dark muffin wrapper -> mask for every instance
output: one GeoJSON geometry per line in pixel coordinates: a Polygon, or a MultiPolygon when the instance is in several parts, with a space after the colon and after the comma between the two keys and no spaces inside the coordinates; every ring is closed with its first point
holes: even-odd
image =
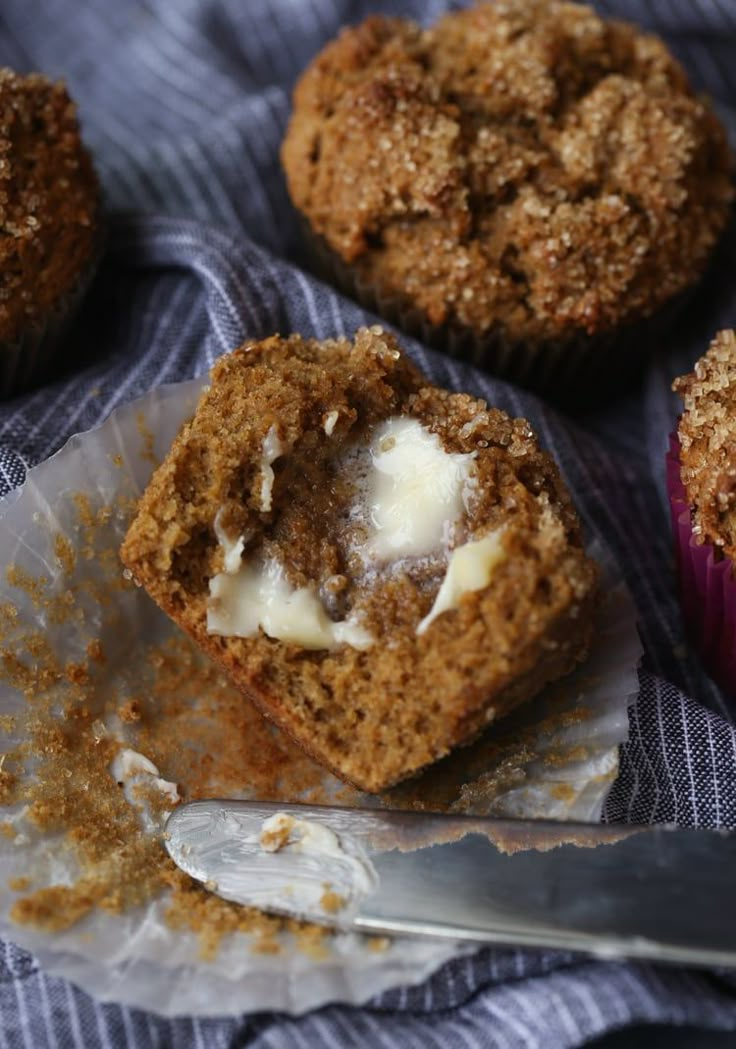
{"type": "Polygon", "coordinates": [[[666,462],[668,491],[678,572],[680,604],[688,637],[698,653],[705,669],[715,682],[729,695],[736,696],[736,582],[731,561],[711,544],[698,542],[692,523],[692,514],[681,478],[680,446],[677,434],[672,434],[666,462]]]}
{"type": "Polygon", "coordinates": [[[408,335],[450,356],[470,363],[506,380],[541,394],[564,406],[579,407],[591,402],[606,400],[625,389],[642,372],[663,334],[681,313],[698,286],[698,282],[663,305],[652,315],[608,333],[592,336],[578,336],[555,342],[510,341],[502,332],[491,332],[481,336],[457,324],[433,325],[420,309],[409,306],[395,295],[365,279],[335,253],[323,238],[314,232],[306,219],[301,219],[302,237],[313,267],[327,282],[408,335]]]}
{"type": "Polygon", "coordinates": [[[7,399],[28,391],[44,382],[47,378],[57,352],[63,345],[68,332],[96,274],[106,244],[106,225],[100,211],[95,219],[96,233],[94,246],[88,262],[69,291],[57,300],[45,321],[40,324],[28,325],[17,341],[0,343],[0,399],[7,399]]]}

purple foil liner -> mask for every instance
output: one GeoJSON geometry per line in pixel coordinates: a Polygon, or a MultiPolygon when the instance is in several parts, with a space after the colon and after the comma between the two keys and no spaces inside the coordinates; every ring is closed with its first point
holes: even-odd
{"type": "Polygon", "coordinates": [[[679,578],[680,599],[685,625],[691,641],[697,650],[706,669],[715,682],[729,694],[736,696],[736,582],[730,561],[720,555],[713,545],[697,542],[692,528],[691,511],[680,475],[679,440],[674,433],[669,440],[670,445],[666,461],[668,490],[679,578]]]}

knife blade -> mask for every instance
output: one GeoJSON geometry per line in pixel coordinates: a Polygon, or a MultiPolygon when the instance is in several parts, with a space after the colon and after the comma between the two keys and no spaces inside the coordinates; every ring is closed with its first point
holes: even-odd
{"type": "Polygon", "coordinates": [[[638,958],[697,965],[736,966],[736,908],[733,904],[736,863],[736,832],[692,830],[667,826],[627,826],[503,820],[462,816],[244,801],[208,800],[181,805],[168,818],[165,839],[169,855],[182,870],[228,900],[345,929],[373,934],[441,937],[458,941],[578,950],[606,958],[638,958]]]}

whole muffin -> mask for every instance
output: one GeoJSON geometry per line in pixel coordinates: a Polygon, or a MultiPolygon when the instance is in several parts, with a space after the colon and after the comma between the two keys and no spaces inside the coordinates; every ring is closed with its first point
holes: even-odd
{"type": "Polygon", "coordinates": [[[730,694],[736,697],[736,580],[733,573],[736,560],[736,332],[728,330],[719,333],[691,373],[676,380],[673,387],[683,398],[683,411],[668,457],[668,482],[680,583],[681,601],[686,626],[708,672],[730,694]]]}
{"type": "Polygon", "coordinates": [[[192,421],[186,424],[143,494],[120,553],[135,580],[228,674],[257,707],[335,774],[367,791],[380,791],[434,762],[572,669],[590,648],[598,572],[583,548],[580,523],[558,470],[523,419],[513,419],[473,397],[432,387],[380,327],[359,330],[354,340],[311,341],[296,335],[249,344],[217,361],[192,421]]]}
{"type": "Polygon", "coordinates": [[[12,395],[42,379],[70,318],[92,276],[99,255],[102,237],[99,186],[91,160],[81,140],[74,105],[62,83],[53,83],[37,73],[22,77],[7,68],[0,70],[0,395],[12,395]]]}
{"type": "Polygon", "coordinates": [[[295,89],[293,114],[281,152],[290,191],[334,276],[367,305],[442,348],[487,364],[493,371],[547,390],[584,377],[620,374],[647,354],[640,341],[619,340],[626,356],[603,353],[614,335],[628,334],[695,284],[728,220],[732,194],[729,156],[724,131],[706,104],[693,95],[683,70],[659,40],[621,22],[603,20],[587,7],[555,0],[500,0],[447,15],[428,31],[409,21],[375,17],[342,32],[310,65],[295,89]]]}

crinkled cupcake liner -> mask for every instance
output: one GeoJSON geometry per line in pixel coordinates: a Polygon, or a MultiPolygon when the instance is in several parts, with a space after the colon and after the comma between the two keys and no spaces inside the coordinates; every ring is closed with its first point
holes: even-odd
{"type": "MultiPolygon", "coordinates": [[[[3,653],[11,659],[27,656],[24,637],[40,633],[62,663],[82,660],[93,638],[104,641],[105,661],[92,715],[105,718],[107,695],[137,694],[142,689],[151,646],[181,635],[142,590],[121,586],[122,567],[113,555],[125,533],[133,503],[183,423],[190,418],[207,376],[160,389],[116,410],[99,428],[75,437],[55,456],[29,471],[23,490],[0,500],[0,560],[32,578],[45,577],[44,593],[53,597],[74,590],[83,602],[83,617],[59,624],[36,601],[32,587],[14,587],[9,572],[0,581],[0,608],[17,608],[14,631],[4,633],[3,653]],[[86,524],[80,528],[78,504],[82,495],[88,521],[110,506],[91,538],[86,524]],[[75,558],[72,578],[57,551],[60,535],[75,558]],[[112,600],[95,597],[101,585],[112,600]]],[[[422,980],[446,960],[468,949],[453,943],[396,939],[383,952],[369,951],[359,936],[335,936],[328,956],[321,960],[306,956],[288,939],[279,955],[257,954],[246,933],[230,934],[213,960],[202,961],[196,934],[167,925],[165,896],[118,915],[96,910],[65,930],[51,934],[13,923],[8,915],[15,898],[9,882],[20,875],[34,873],[34,885],[75,882],[73,857],[59,849],[53,836],[27,829],[14,841],[0,834],[0,931],[35,952],[46,970],[70,979],[92,994],[169,1015],[234,1015],[267,1008],[297,1013],[335,1000],[357,1004],[390,987],[422,980]]],[[[617,775],[619,746],[628,735],[627,709],[638,687],[637,668],[641,653],[632,602],[614,565],[597,549],[590,552],[603,562],[603,596],[593,648],[585,665],[513,713],[477,793],[477,805],[462,804],[462,812],[502,817],[598,821],[606,794],[617,775]]],[[[0,681],[0,716],[19,715],[27,701],[13,685],[0,681]]],[[[328,797],[343,786],[324,772],[323,789],[328,797]]],[[[15,728],[7,746],[23,745],[26,737],[15,728]]],[[[245,767],[237,796],[248,796],[248,773],[245,767]]],[[[3,817],[22,821],[22,812],[3,817]]],[[[177,780],[186,795],[188,782],[177,780]]]]}
{"type": "Polygon", "coordinates": [[[0,399],[8,399],[28,391],[46,380],[57,353],[63,346],[70,328],[95,276],[104,251],[106,239],[106,225],[99,211],[95,219],[97,230],[94,246],[89,261],[71,289],[57,300],[44,322],[27,328],[15,342],[0,344],[0,399]]]}
{"type": "Polygon", "coordinates": [[[731,695],[736,695],[736,583],[731,562],[711,544],[699,542],[693,530],[691,509],[681,479],[680,444],[676,433],[669,437],[669,450],[666,458],[667,482],[678,572],[680,601],[686,630],[708,673],[718,685],[731,695]]]}
{"type": "Polygon", "coordinates": [[[622,391],[642,373],[663,333],[671,326],[688,303],[698,286],[697,282],[662,306],[652,315],[611,332],[589,337],[578,336],[555,342],[510,341],[500,330],[479,336],[468,329],[452,322],[434,326],[420,309],[409,306],[397,296],[365,279],[339,257],[321,236],[315,234],[306,220],[301,219],[302,239],[314,268],[326,281],[335,285],[345,294],[407,334],[440,351],[481,368],[501,378],[541,394],[563,406],[576,407],[584,400],[588,403],[605,401],[622,391]]]}

